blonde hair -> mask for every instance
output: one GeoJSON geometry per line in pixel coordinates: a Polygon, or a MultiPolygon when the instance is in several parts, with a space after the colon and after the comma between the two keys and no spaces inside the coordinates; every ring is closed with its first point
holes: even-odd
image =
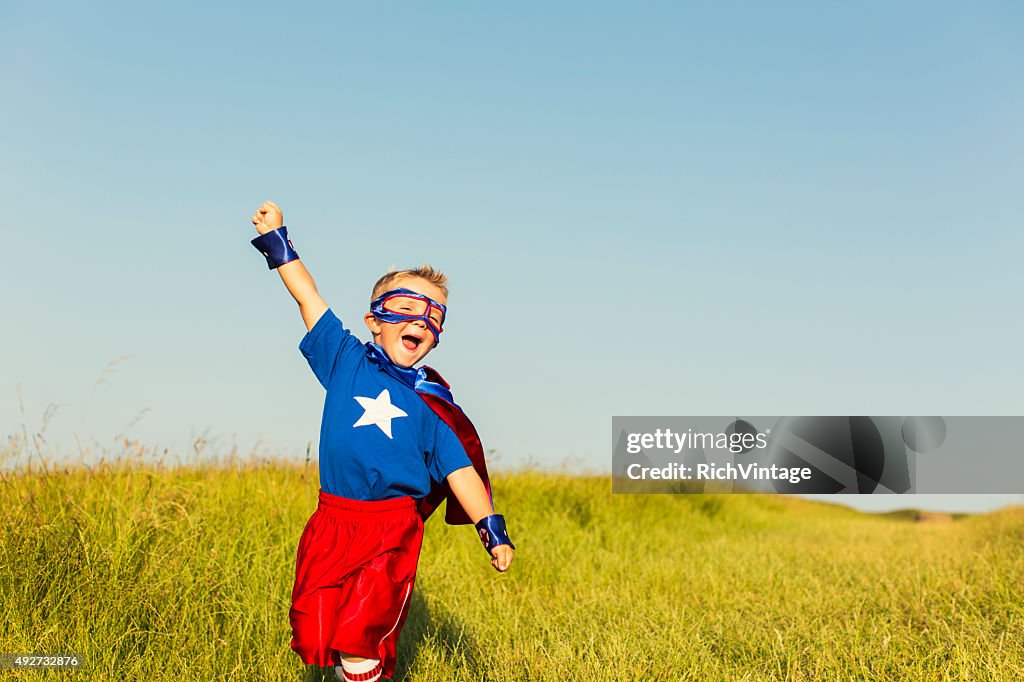
{"type": "Polygon", "coordinates": [[[371,302],[386,291],[395,288],[395,284],[401,279],[415,277],[424,279],[441,289],[446,298],[448,294],[448,279],[446,275],[428,264],[424,264],[417,268],[394,271],[390,271],[378,279],[373,288],[371,298],[371,302]]]}

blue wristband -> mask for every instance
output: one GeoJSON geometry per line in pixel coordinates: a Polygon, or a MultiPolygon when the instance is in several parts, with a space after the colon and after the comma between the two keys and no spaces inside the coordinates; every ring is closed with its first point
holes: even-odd
{"type": "Polygon", "coordinates": [[[259,236],[251,241],[252,245],[266,257],[269,269],[274,269],[286,263],[300,258],[287,236],[287,227],[283,226],[259,236]]]}
{"type": "Polygon", "coordinates": [[[502,545],[508,545],[514,550],[515,548],[508,535],[503,515],[497,514],[493,514],[478,521],[475,525],[483,545],[488,554],[495,547],[502,545]]]}

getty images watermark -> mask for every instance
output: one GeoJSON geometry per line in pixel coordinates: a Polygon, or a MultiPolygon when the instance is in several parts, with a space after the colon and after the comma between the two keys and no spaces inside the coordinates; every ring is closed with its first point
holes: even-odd
{"type": "Polygon", "coordinates": [[[1024,493],[1024,460],[1019,443],[1024,431],[1024,417],[867,417],[640,417],[613,417],[613,493],[777,492],[782,493],[1024,493]]]}
{"type": "MultiPolygon", "coordinates": [[[[706,462],[687,463],[671,461],[663,465],[654,466],[639,462],[627,463],[625,467],[626,478],[633,480],[728,481],[734,481],[786,479],[793,483],[811,478],[810,467],[781,467],[775,464],[760,466],[753,462],[737,464],[730,461],[718,465],[706,462]]],[[[695,432],[691,429],[681,432],[659,428],[651,432],[631,432],[626,435],[626,452],[634,456],[648,450],[666,450],[678,455],[685,449],[689,451],[696,449],[720,449],[735,454],[742,454],[756,448],[763,449],[767,447],[768,431],[764,433],[734,431],[727,433],[695,432]]]]}

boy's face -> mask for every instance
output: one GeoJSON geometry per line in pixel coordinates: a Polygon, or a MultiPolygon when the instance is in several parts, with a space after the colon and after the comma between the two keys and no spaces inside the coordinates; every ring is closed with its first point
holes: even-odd
{"type": "MultiPolygon", "coordinates": [[[[435,338],[423,320],[393,323],[379,321],[370,311],[364,317],[364,321],[373,335],[374,342],[381,346],[392,361],[403,367],[412,367],[425,357],[435,345],[435,338]]],[[[442,290],[431,282],[418,277],[404,277],[391,284],[392,288],[405,288],[428,297],[446,306],[447,300],[442,290]]]]}

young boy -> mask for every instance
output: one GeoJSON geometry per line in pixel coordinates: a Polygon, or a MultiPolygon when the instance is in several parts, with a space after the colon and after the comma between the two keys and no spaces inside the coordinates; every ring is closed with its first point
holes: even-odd
{"type": "Polygon", "coordinates": [[[281,210],[269,200],[251,218],[260,236],[251,241],[278,273],[297,303],[308,331],[299,346],[320,383],[327,389],[320,438],[320,490],[318,507],[307,523],[299,543],[290,617],[293,635],[291,646],[306,664],[334,665],[339,680],[369,682],[393,676],[397,641],[409,609],[425,518],[448,495],[447,522],[474,523],[496,570],[508,570],[514,550],[501,515],[494,513],[482,450],[474,428],[451,397],[448,385],[431,368],[412,368],[437,345],[446,314],[446,277],[428,266],[384,275],[373,288],[371,310],[363,316],[374,342],[362,345],[341,323],[321,297],[288,238],[281,210]]]}

